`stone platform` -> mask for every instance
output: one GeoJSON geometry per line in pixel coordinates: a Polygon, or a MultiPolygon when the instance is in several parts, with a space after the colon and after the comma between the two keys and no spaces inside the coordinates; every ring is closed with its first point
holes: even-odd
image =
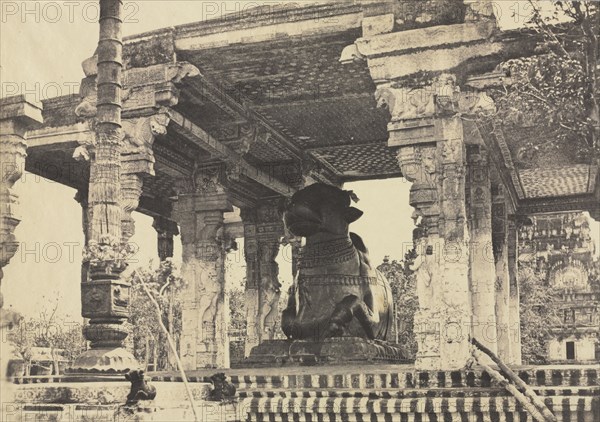
{"type": "MultiPolygon", "coordinates": [[[[531,415],[500,385],[485,371],[480,368],[452,371],[420,371],[409,365],[367,363],[362,365],[347,364],[343,365],[291,366],[264,368],[223,369],[237,389],[237,401],[224,405],[205,401],[209,388],[208,382],[215,369],[189,371],[188,376],[203,421],[463,421],[533,421],[531,415]]],[[[70,421],[193,421],[181,378],[177,373],[153,373],[147,375],[157,390],[157,399],[138,407],[134,416],[121,413],[120,407],[128,390],[128,382],[119,382],[75,385],[58,377],[32,377],[16,380],[16,399],[3,409],[8,416],[3,421],[53,420],[70,421]],[[85,403],[63,403],[66,399],[85,403]]],[[[600,420],[600,382],[598,365],[554,365],[548,366],[514,367],[514,372],[532,387],[560,422],[595,422],[600,420]]]]}
{"type": "Polygon", "coordinates": [[[252,349],[249,357],[237,367],[283,366],[343,364],[355,362],[370,363],[411,363],[411,361],[404,358],[400,349],[384,342],[353,337],[340,337],[327,339],[320,341],[298,340],[273,340],[265,341],[252,349]]]}

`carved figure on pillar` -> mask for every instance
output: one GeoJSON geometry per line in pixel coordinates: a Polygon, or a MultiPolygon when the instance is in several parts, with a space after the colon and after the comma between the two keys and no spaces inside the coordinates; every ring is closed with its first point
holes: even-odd
{"type": "Polygon", "coordinates": [[[194,369],[206,367],[229,367],[228,316],[224,290],[225,276],[224,266],[228,243],[223,234],[223,213],[233,210],[224,188],[220,183],[218,171],[197,171],[193,180],[184,181],[179,187],[180,193],[175,206],[174,217],[180,226],[183,254],[182,276],[187,283],[187,291],[184,295],[181,347],[181,355],[185,369],[194,369]]]}
{"type": "Polygon", "coordinates": [[[274,201],[266,201],[255,209],[242,209],[242,218],[244,222],[245,252],[247,269],[246,278],[246,302],[248,307],[247,316],[248,337],[246,341],[246,356],[250,353],[251,349],[263,341],[273,339],[279,318],[278,307],[280,296],[279,268],[275,260],[279,251],[280,239],[283,234],[283,224],[274,201]]]}

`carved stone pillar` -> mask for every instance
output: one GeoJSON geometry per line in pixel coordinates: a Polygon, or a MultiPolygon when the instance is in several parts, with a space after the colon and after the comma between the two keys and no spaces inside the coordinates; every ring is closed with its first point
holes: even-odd
{"type": "Polygon", "coordinates": [[[468,191],[467,205],[469,216],[470,244],[470,286],[473,316],[472,323],[472,335],[493,352],[497,352],[498,335],[497,331],[495,305],[496,307],[496,273],[492,243],[492,215],[490,172],[486,151],[480,145],[469,145],[467,152],[468,173],[467,177],[468,191]]]}
{"type": "Polygon", "coordinates": [[[160,261],[163,261],[169,258],[173,257],[174,247],[174,236],[179,234],[177,223],[163,217],[154,217],[153,226],[157,233],[157,248],[160,261]]]}
{"type": "Polygon", "coordinates": [[[229,312],[225,295],[225,247],[228,243],[224,237],[223,223],[224,213],[233,210],[225,190],[219,183],[217,174],[200,172],[195,182],[180,190],[174,211],[174,216],[180,227],[183,252],[182,275],[187,284],[186,290],[183,294],[184,300],[183,306],[181,346],[180,353],[185,370],[191,370],[202,368],[229,368],[229,350],[228,327],[229,312]]]}
{"type": "MultiPolygon", "coordinates": [[[[469,235],[466,218],[465,197],[465,179],[466,155],[462,123],[459,117],[437,112],[436,101],[441,100],[442,94],[435,99],[433,93],[415,93],[409,89],[385,88],[377,92],[379,106],[387,106],[393,119],[388,126],[390,134],[388,145],[398,149],[398,160],[404,177],[411,182],[410,203],[415,209],[413,216],[417,225],[413,237],[419,257],[415,263],[419,308],[415,316],[415,331],[418,347],[415,365],[420,369],[450,369],[463,367],[469,356],[468,338],[471,314],[469,295],[469,235]]],[[[447,98],[452,101],[453,88],[449,87],[447,98]]]]}
{"type": "MultiPolygon", "coordinates": [[[[398,150],[397,157],[404,177],[411,182],[410,203],[415,209],[413,216],[417,225],[413,236],[419,257],[415,263],[419,309],[415,316],[415,331],[418,347],[415,365],[420,369],[456,369],[464,367],[470,355],[468,339],[471,332],[472,313],[470,287],[470,271],[472,267],[472,254],[470,233],[468,225],[466,196],[467,160],[465,136],[462,120],[457,113],[461,108],[462,97],[452,75],[442,75],[433,81],[431,85],[417,88],[399,88],[397,83],[380,85],[376,94],[378,106],[387,108],[391,115],[388,146],[398,150]]],[[[488,224],[488,232],[491,242],[491,231],[488,224]]],[[[493,277],[493,261],[490,271],[493,277]]]]}
{"type": "Polygon", "coordinates": [[[510,280],[509,270],[508,239],[508,198],[505,197],[502,185],[494,180],[492,187],[492,228],[493,248],[496,271],[496,316],[498,340],[497,345],[498,356],[505,362],[511,363],[512,347],[512,340],[510,322],[510,316],[511,310],[509,304],[510,280]]]}
{"type": "MultiPolygon", "coordinates": [[[[122,122],[122,129],[109,136],[97,133],[94,143],[80,146],[74,155],[76,159],[90,160],[90,182],[88,198],[77,195],[83,209],[83,220],[87,251],[92,252],[97,248],[104,248],[108,238],[120,240],[120,244],[126,244],[136,231],[131,213],[137,209],[142,191],[144,174],[154,175],[152,147],[155,135],[164,134],[169,120],[166,112],[160,111],[149,117],[133,119],[122,122]]],[[[121,264],[106,271],[96,268],[87,258],[82,265],[82,316],[91,320],[84,330],[85,337],[91,342],[91,350],[78,357],[70,371],[87,373],[102,370],[124,372],[138,366],[132,355],[123,348],[124,341],[128,335],[128,328],[124,324],[129,316],[129,295],[130,285],[119,277],[124,268],[121,264]]]]}
{"type": "Polygon", "coordinates": [[[278,279],[279,271],[278,265],[275,260],[279,251],[280,241],[284,234],[283,224],[277,210],[277,204],[273,201],[264,202],[255,209],[245,209],[241,212],[244,223],[244,240],[247,269],[246,284],[247,324],[247,337],[245,351],[245,356],[249,355],[252,348],[265,340],[274,339],[275,329],[279,326],[280,316],[278,308],[281,284],[278,279]]]}
{"type": "Polygon", "coordinates": [[[416,263],[419,310],[414,319],[418,344],[416,367],[420,369],[455,369],[464,367],[470,356],[468,339],[472,315],[470,291],[471,247],[465,199],[466,153],[462,116],[494,111],[494,102],[483,92],[462,92],[456,84],[456,77],[447,73],[464,75],[469,73],[472,61],[495,56],[499,50],[490,42],[496,24],[489,14],[483,14],[481,19],[472,14],[471,22],[426,27],[405,31],[394,31],[396,24],[385,15],[369,17],[363,21],[363,37],[343,50],[340,61],[344,63],[366,60],[372,79],[377,86],[376,99],[379,107],[387,108],[390,114],[388,146],[398,150],[398,158],[404,177],[412,182],[411,199],[418,225],[415,231],[415,244],[420,255],[416,263]]]}
{"type": "MultiPolygon", "coordinates": [[[[20,221],[18,213],[18,198],[13,189],[14,184],[20,179],[25,168],[25,162],[27,146],[25,136],[28,129],[42,122],[41,104],[28,101],[24,96],[14,96],[0,99],[0,161],[1,165],[0,196],[0,286],[3,278],[3,269],[18,250],[18,243],[14,235],[14,231],[20,221]]],[[[3,299],[0,291],[0,310],[3,305],[3,299]]]]}
{"type": "Polygon", "coordinates": [[[515,222],[509,219],[507,222],[507,259],[509,279],[509,333],[511,346],[509,363],[516,365],[522,365],[522,359],[520,321],[520,299],[518,273],[518,243],[517,228],[515,222]]]}

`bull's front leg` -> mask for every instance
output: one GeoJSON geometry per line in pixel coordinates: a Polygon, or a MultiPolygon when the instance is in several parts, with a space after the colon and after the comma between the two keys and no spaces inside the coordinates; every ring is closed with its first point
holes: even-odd
{"type": "Polygon", "coordinates": [[[354,295],[348,295],[342,301],[338,303],[332,314],[329,322],[329,326],[325,333],[324,338],[341,336],[346,326],[351,322],[353,318],[357,319],[364,331],[368,339],[374,339],[377,328],[380,322],[379,317],[363,300],[354,295]]]}
{"type": "Polygon", "coordinates": [[[292,286],[289,291],[289,295],[287,304],[286,308],[282,313],[282,317],[281,324],[282,330],[288,339],[291,339],[294,332],[294,328],[296,319],[296,307],[295,292],[295,288],[292,286]]]}
{"type": "Polygon", "coordinates": [[[291,287],[286,309],[283,311],[281,324],[282,330],[288,339],[293,340],[312,339],[316,340],[322,337],[319,333],[323,333],[328,325],[329,319],[327,318],[322,318],[310,321],[303,321],[298,318],[296,311],[296,300],[294,287],[291,287]]]}

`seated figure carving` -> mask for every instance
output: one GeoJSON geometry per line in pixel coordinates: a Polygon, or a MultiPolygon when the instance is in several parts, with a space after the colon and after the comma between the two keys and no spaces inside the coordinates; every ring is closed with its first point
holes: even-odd
{"type": "Polygon", "coordinates": [[[392,293],[388,282],[383,275],[370,265],[367,249],[359,236],[349,232],[349,224],[357,220],[364,213],[351,205],[351,199],[356,199],[352,193],[330,185],[317,183],[298,191],[286,203],[283,210],[284,224],[292,234],[306,238],[299,269],[295,282],[291,289],[287,306],[282,315],[282,330],[289,339],[320,340],[333,337],[357,337],[365,339],[386,340],[392,318],[392,293]]]}

